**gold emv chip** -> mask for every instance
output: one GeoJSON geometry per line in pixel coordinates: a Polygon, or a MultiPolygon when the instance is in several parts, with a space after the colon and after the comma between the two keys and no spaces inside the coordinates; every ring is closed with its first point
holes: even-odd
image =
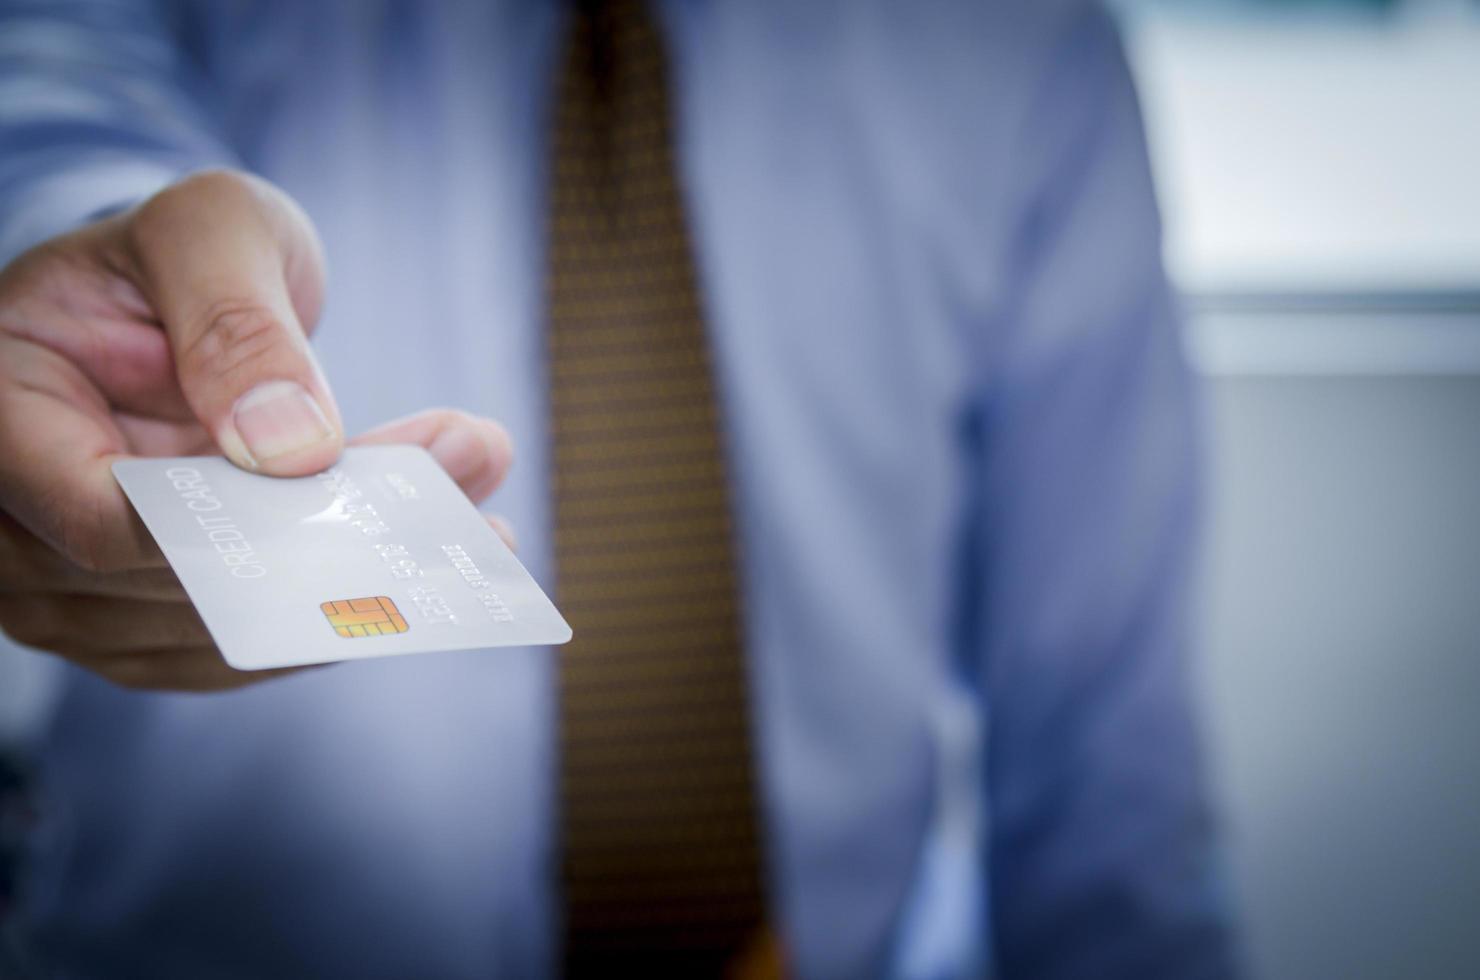
{"type": "Polygon", "coordinates": [[[321,604],[320,609],[338,634],[343,637],[356,637],[397,634],[409,630],[409,625],[395,604],[389,597],[380,596],[325,602],[321,604]]]}

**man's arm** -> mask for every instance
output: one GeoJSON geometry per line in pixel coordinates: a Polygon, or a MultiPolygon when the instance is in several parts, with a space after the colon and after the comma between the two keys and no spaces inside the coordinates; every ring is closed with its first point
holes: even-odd
{"type": "Polygon", "coordinates": [[[230,166],[234,160],[202,106],[203,87],[174,36],[169,3],[153,0],[0,0],[0,266],[31,246],[108,211],[143,200],[186,173],[209,166],[230,166]]]}
{"type": "Polygon", "coordinates": [[[1018,150],[1019,211],[1014,243],[1014,297],[1003,323],[1006,364],[981,404],[981,513],[976,551],[982,589],[975,622],[987,703],[991,898],[998,966],[1007,978],[1224,977],[1230,969],[1197,734],[1190,706],[1187,608],[1198,521],[1196,395],[1181,355],[1176,318],[1161,264],[1159,229],[1135,98],[1113,29],[1098,10],[1073,15],[1030,104],[1018,150]]]}
{"type": "MultiPolygon", "coordinates": [[[[186,173],[227,158],[195,101],[203,87],[183,70],[187,58],[154,5],[142,2],[0,2],[0,243],[11,252],[29,245],[0,269],[0,630],[27,646],[44,649],[128,687],[214,691],[264,679],[270,672],[243,674],[227,667],[183,591],[111,475],[110,463],[121,455],[171,456],[219,450],[240,466],[278,477],[316,473],[337,459],[344,439],[333,396],[307,341],[323,302],[321,245],[307,216],[285,193],[259,178],[223,168],[186,173]]],[[[510,463],[507,435],[493,422],[443,410],[413,416],[361,436],[359,441],[423,444],[475,501],[490,493],[510,463]]]]}

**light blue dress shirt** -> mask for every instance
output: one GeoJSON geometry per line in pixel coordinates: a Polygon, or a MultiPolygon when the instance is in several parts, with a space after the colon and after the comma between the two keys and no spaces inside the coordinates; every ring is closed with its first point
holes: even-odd
{"type": "MultiPolygon", "coordinates": [[[[1197,528],[1195,395],[1181,357],[1134,93],[1112,28],[1101,10],[1074,2],[931,3],[668,0],[659,6],[673,61],[679,150],[732,455],[775,913],[798,977],[1224,977],[1229,967],[1187,681],[1186,602],[1197,528]]],[[[0,2],[0,259],[204,165],[242,165],[283,185],[316,221],[330,261],[329,300],[316,342],[351,432],[430,405],[454,405],[504,421],[519,447],[515,470],[491,503],[519,528],[525,561],[540,580],[552,580],[542,345],[544,130],[562,16],[555,2],[282,1],[205,3],[0,2]]],[[[43,807],[10,931],[44,976],[174,978],[543,976],[556,960],[553,653],[502,650],[354,663],[225,695],[126,693],[80,671],[58,667],[58,699],[31,733],[43,807]]]]}

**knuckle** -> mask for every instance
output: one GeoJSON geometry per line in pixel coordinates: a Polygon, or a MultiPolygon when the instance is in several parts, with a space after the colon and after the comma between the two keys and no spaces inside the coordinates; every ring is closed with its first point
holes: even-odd
{"type": "Polygon", "coordinates": [[[464,429],[471,433],[488,449],[496,454],[508,454],[512,452],[512,439],[506,428],[496,420],[478,415],[462,409],[452,408],[434,409],[440,417],[440,429],[445,430],[455,428],[464,429]]]}
{"type": "Polygon", "coordinates": [[[111,575],[126,570],[126,564],[107,544],[103,515],[90,511],[72,511],[59,521],[60,551],[70,563],[85,572],[100,575],[111,575]]]}
{"type": "Polygon", "coordinates": [[[258,179],[237,171],[216,169],[197,172],[170,184],[130,210],[120,219],[121,241],[127,254],[150,265],[150,258],[169,254],[198,232],[224,227],[237,227],[259,221],[264,214],[265,200],[258,179]]]}
{"type": "Polygon", "coordinates": [[[204,202],[226,202],[249,201],[254,195],[252,180],[240,172],[223,169],[211,169],[197,172],[172,183],[138,205],[133,214],[130,223],[132,233],[139,244],[148,245],[159,234],[171,234],[179,217],[183,214],[198,210],[204,202]]]}
{"type": "Polygon", "coordinates": [[[84,571],[96,574],[111,574],[122,570],[125,564],[108,544],[107,517],[100,506],[60,501],[60,497],[40,502],[43,512],[50,516],[49,525],[55,529],[57,549],[70,564],[84,571]]]}
{"type": "Polygon", "coordinates": [[[462,409],[450,407],[437,407],[427,409],[418,415],[432,422],[434,435],[460,428],[472,428],[476,426],[476,417],[469,412],[462,409]]]}
{"type": "Polygon", "coordinates": [[[25,646],[41,649],[54,649],[63,645],[66,638],[65,617],[61,616],[54,603],[49,600],[34,597],[29,599],[0,601],[0,626],[8,637],[25,646]]]}
{"type": "Polygon", "coordinates": [[[450,421],[460,425],[464,425],[472,427],[476,427],[480,422],[479,417],[469,411],[458,408],[446,408],[442,410],[448,415],[450,421]]]}
{"type": "Polygon", "coordinates": [[[508,430],[497,421],[489,420],[486,423],[486,430],[491,441],[495,452],[501,455],[506,461],[511,460],[514,452],[514,446],[512,437],[508,430]]]}
{"type": "Polygon", "coordinates": [[[182,185],[177,183],[165,188],[136,206],[128,217],[123,234],[124,245],[136,255],[147,256],[152,254],[159,248],[167,245],[178,233],[178,227],[183,209],[189,205],[182,198],[182,185]]]}
{"type": "Polygon", "coordinates": [[[512,438],[504,427],[496,422],[489,421],[482,427],[484,434],[483,439],[488,452],[487,466],[495,487],[502,481],[508,470],[513,464],[515,454],[512,438]]]}
{"type": "Polygon", "coordinates": [[[292,334],[278,317],[258,302],[252,300],[228,299],[211,303],[188,335],[192,338],[176,356],[183,372],[214,382],[226,383],[269,364],[280,355],[284,342],[292,340],[292,334]]]}

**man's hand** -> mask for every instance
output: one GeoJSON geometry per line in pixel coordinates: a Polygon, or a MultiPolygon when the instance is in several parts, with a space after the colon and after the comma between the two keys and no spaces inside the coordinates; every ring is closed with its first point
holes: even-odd
{"type": "MultiPolygon", "coordinates": [[[[237,673],[224,663],[167,564],[112,477],[109,464],[119,455],[167,456],[222,452],[241,467],[276,476],[307,475],[334,463],[344,443],[337,406],[306,342],[321,306],[324,274],[320,248],[307,218],[287,196],[261,180],[234,173],[211,172],[184,179],[137,207],[36,247],[0,272],[0,628],[21,643],[47,649],[128,687],[201,690],[240,686],[279,672],[237,673]]],[[[509,439],[497,424],[455,412],[434,410],[378,429],[355,441],[416,443],[427,447],[475,502],[492,493],[511,461],[509,439]]]]}

